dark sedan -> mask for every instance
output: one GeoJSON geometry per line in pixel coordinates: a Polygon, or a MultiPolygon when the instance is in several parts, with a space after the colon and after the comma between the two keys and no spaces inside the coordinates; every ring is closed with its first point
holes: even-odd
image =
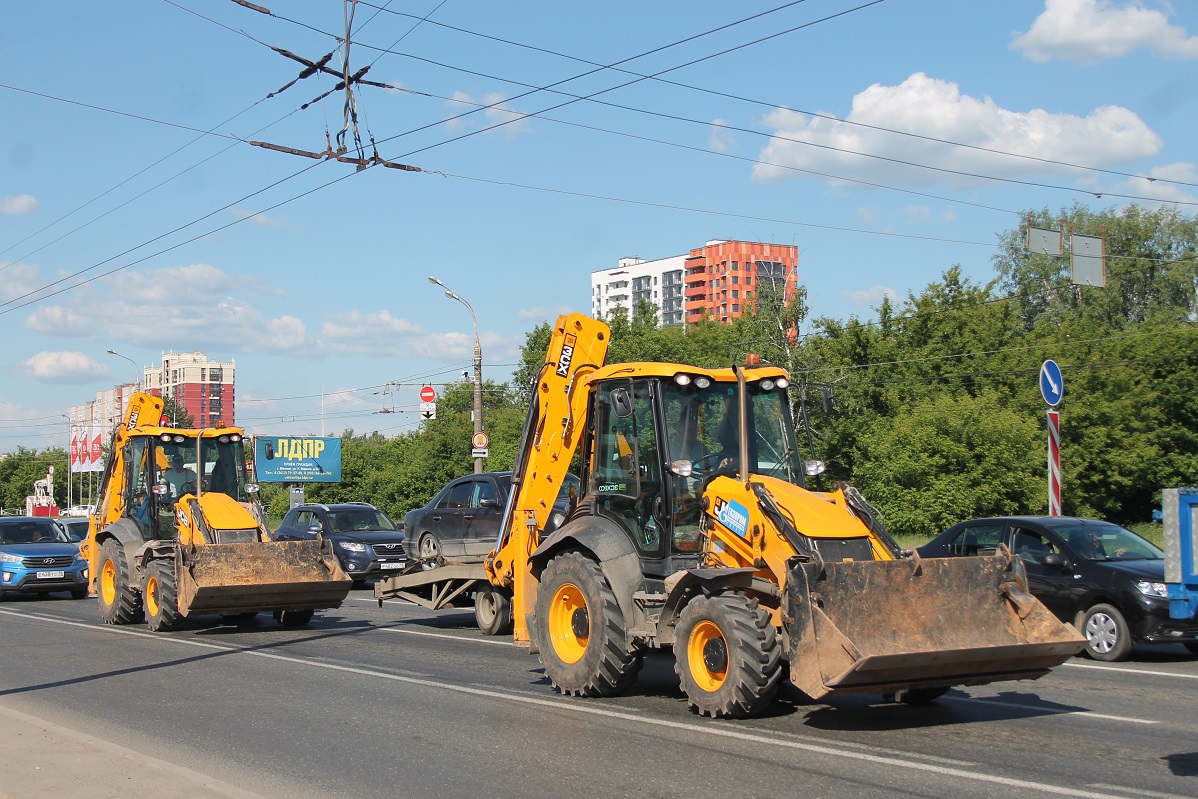
{"type": "Polygon", "coordinates": [[[367,503],[353,503],[335,504],[303,504],[290,509],[274,534],[276,540],[312,540],[318,535],[330,541],[343,569],[359,585],[366,580],[401,571],[407,564],[404,534],[383,511],[367,503]]]}
{"type": "MultiPolygon", "coordinates": [[[[450,482],[425,507],[410,511],[405,517],[405,527],[410,541],[414,542],[421,561],[430,566],[446,560],[468,563],[481,562],[496,544],[510,487],[511,472],[487,472],[458,478],[450,482]]],[[[570,491],[579,494],[580,481],[574,474],[567,474],[555,504],[556,524],[561,522],[568,507],[570,491]]]]}
{"type": "Polygon", "coordinates": [[[1082,518],[1037,516],[978,519],[956,524],[917,550],[922,557],[945,557],[993,554],[1001,544],[1024,562],[1030,591],[1062,621],[1074,624],[1087,640],[1086,653],[1095,660],[1114,661],[1126,659],[1134,644],[1183,644],[1192,654],[1198,654],[1198,619],[1171,620],[1165,586],[1163,551],[1142,537],[1113,523],[1082,518]]]}

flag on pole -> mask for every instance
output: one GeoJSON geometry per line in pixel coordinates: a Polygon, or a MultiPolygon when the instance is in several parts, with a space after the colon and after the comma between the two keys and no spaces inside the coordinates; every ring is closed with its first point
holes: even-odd
{"type": "Polygon", "coordinates": [[[79,431],[77,427],[72,425],[71,429],[70,448],[70,465],[73,470],[79,463],[79,431]]]}
{"type": "Polygon", "coordinates": [[[90,443],[91,458],[92,462],[91,471],[98,472],[103,470],[103,454],[101,440],[101,428],[93,428],[94,432],[94,437],[90,443]]]}

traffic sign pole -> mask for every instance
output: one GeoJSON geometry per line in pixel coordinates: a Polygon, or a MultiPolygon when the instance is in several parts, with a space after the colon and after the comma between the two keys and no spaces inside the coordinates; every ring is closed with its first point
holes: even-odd
{"type": "Polygon", "coordinates": [[[1061,516],[1060,432],[1058,411],[1051,409],[1047,411],[1048,445],[1048,460],[1047,464],[1048,482],[1048,516],[1061,516]]]}

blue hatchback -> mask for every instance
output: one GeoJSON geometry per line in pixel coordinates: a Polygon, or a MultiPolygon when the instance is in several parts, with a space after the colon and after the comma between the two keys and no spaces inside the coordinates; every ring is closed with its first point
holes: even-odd
{"type": "Polygon", "coordinates": [[[69,537],[51,518],[23,517],[0,517],[0,598],[8,594],[23,593],[44,593],[69,591],[74,599],[85,599],[88,595],[87,561],[79,555],[79,543],[72,542],[69,537]]]}

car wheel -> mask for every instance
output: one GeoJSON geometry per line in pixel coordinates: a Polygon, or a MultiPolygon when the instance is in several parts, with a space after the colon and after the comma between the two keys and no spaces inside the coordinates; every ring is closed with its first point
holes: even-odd
{"type": "Polygon", "coordinates": [[[511,599],[505,591],[486,584],[475,593],[475,610],[476,622],[483,633],[492,636],[511,633],[513,625],[511,599]]]}
{"type": "Polygon", "coordinates": [[[1119,610],[1108,604],[1098,604],[1085,611],[1079,630],[1086,639],[1086,653],[1093,659],[1105,662],[1114,662],[1126,659],[1130,653],[1132,646],[1127,624],[1119,610]]]}
{"type": "Polygon", "coordinates": [[[436,536],[431,533],[426,533],[420,538],[419,549],[420,557],[422,568],[427,569],[431,569],[443,564],[442,548],[440,543],[436,536]]]}
{"type": "Polygon", "coordinates": [[[79,589],[77,590],[71,590],[70,594],[72,598],[78,600],[87,598],[90,592],[86,589],[79,589]]]}

